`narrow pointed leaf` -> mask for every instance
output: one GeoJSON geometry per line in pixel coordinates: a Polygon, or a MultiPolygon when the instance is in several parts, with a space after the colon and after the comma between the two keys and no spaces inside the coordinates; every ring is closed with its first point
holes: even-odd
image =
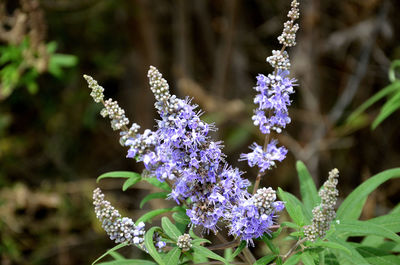
{"type": "Polygon", "coordinates": [[[174,208],[158,209],[148,212],[139,218],[136,222],[136,224],[139,224],[141,222],[149,222],[155,217],[162,214],[169,212],[176,211],[175,206],[174,208]]]}
{"type": "Polygon", "coordinates": [[[141,175],[137,174],[137,175],[132,176],[127,179],[124,183],[122,189],[124,191],[125,191],[129,188],[137,183],[141,180],[141,175]]]}
{"type": "Polygon", "coordinates": [[[313,208],[319,204],[320,202],[320,198],[319,198],[317,189],[313,180],[307,168],[303,162],[302,161],[298,161],[297,160],[296,167],[298,174],[300,185],[300,191],[304,205],[305,206],[307,211],[311,212],[313,208]]]}
{"type": "Polygon", "coordinates": [[[270,254],[268,255],[267,255],[257,260],[254,264],[255,265],[263,265],[267,264],[272,261],[276,258],[276,255],[274,254],[270,254]]]}
{"type": "Polygon", "coordinates": [[[153,177],[147,177],[142,179],[146,181],[150,184],[163,190],[171,192],[171,188],[169,187],[168,183],[164,182],[160,182],[157,178],[153,177]]]}
{"type": "Polygon", "coordinates": [[[246,241],[242,240],[239,245],[233,253],[231,258],[233,259],[235,257],[241,253],[241,252],[247,245],[246,241]]]}
{"type": "Polygon", "coordinates": [[[304,265],[315,265],[315,263],[313,257],[307,252],[303,252],[301,255],[301,259],[304,265]]]}
{"type": "Polygon", "coordinates": [[[177,227],[170,221],[168,217],[162,217],[161,221],[162,227],[165,233],[172,239],[176,241],[181,234],[181,233],[177,227]]]}
{"type": "Polygon", "coordinates": [[[110,254],[110,253],[115,251],[128,245],[126,244],[128,243],[121,243],[116,246],[112,248],[106,252],[94,261],[92,264],[93,265],[95,264],[106,256],[110,254]]]}
{"type": "Polygon", "coordinates": [[[157,264],[151,261],[146,260],[132,259],[127,259],[123,260],[118,260],[106,262],[100,263],[97,265],[157,265],[157,264]]]}
{"type": "Polygon", "coordinates": [[[180,256],[181,254],[181,249],[177,247],[175,247],[171,250],[170,250],[164,258],[163,261],[164,259],[165,264],[170,265],[178,265],[180,256]]]}
{"type": "Polygon", "coordinates": [[[164,199],[168,197],[169,192],[156,192],[158,193],[153,193],[149,194],[143,198],[140,204],[140,208],[141,208],[145,205],[144,204],[153,199],[164,199]]]}
{"type": "Polygon", "coordinates": [[[357,187],[354,191],[350,193],[340,206],[337,212],[337,217],[340,221],[345,220],[357,220],[360,216],[364,205],[368,195],[373,191],[380,185],[390,179],[400,177],[400,168],[396,168],[384,171],[370,178],[357,187]]]}
{"type": "Polygon", "coordinates": [[[159,254],[155,246],[154,247],[153,236],[157,229],[158,230],[161,228],[157,227],[152,227],[146,232],[145,236],[145,240],[144,240],[146,248],[153,259],[160,265],[167,265],[163,260],[159,254]]]}
{"type": "Polygon", "coordinates": [[[127,171],[115,171],[111,172],[105,173],[101,175],[97,178],[97,182],[105,178],[126,178],[128,179],[132,177],[140,177],[142,176],[138,173],[127,171]]]}
{"type": "Polygon", "coordinates": [[[226,260],[224,258],[210,250],[204,247],[196,245],[193,245],[192,248],[195,252],[206,257],[226,263],[226,260]]]}

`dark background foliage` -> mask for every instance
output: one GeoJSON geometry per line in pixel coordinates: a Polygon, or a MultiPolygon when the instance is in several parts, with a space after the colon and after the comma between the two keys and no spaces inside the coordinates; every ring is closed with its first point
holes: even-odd
{"type": "MultiPolygon", "coordinates": [[[[262,136],[251,123],[253,89],[257,72],[266,74],[272,70],[265,60],[273,49],[280,49],[276,38],[280,33],[290,1],[234,0],[201,1],[107,0],[0,0],[4,9],[0,16],[0,45],[17,47],[24,38],[28,38],[38,60],[34,67],[38,73],[36,80],[16,86],[9,95],[0,97],[0,264],[88,264],[113,244],[102,231],[94,215],[91,202],[91,191],[99,184],[117,207],[133,218],[144,213],[138,206],[141,197],[149,192],[149,186],[140,185],[122,194],[120,181],[105,181],[96,185],[95,178],[102,173],[117,170],[141,171],[141,165],[125,158],[126,149],[118,144],[118,136],[99,115],[100,107],[93,102],[81,74],[90,74],[104,86],[106,96],[115,98],[127,112],[129,118],[148,129],[155,125],[154,100],[147,83],[147,70],[150,64],[158,67],[170,84],[172,91],[181,97],[188,95],[205,111],[204,119],[216,122],[219,131],[214,136],[224,140],[229,162],[246,172],[245,177],[254,180],[257,171],[236,161],[253,141],[262,141],[262,136]],[[58,44],[57,52],[76,56],[78,61],[70,64],[59,74],[55,74],[46,56],[37,51],[52,40],[58,44]],[[17,17],[17,11],[28,14],[27,26],[12,39],[7,34],[9,17],[17,17]],[[43,70],[37,68],[43,58],[43,70]]],[[[400,57],[400,24],[398,18],[399,2],[394,0],[332,1],[305,0],[301,2],[300,30],[297,39],[298,45],[289,51],[293,65],[291,74],[299,83],[290,112],[293,121],[279,140],[291,150],[287,159],[263,178],[262,186],[281,187],[297,195],[298,189],[295,167],[295,160],[304,160],[318,185],[322,184],[331,168],[336,167],[341,171],[340,184],[341,196],[345,196],[361,182],[377,172],[400,165],[399,113],[394,114],[373,131],[369,126],[379,110],[379,104],[370,109],[360,118],[349,124],[344,121],[356,107],[388,84],[388,71],[391,61],[400,57]]],[[[390,181],[372,194],[363,213],[363,218],[370,218],[385,213],[398,202],[399,182],[390,181]]],[[[146,209],[161,207],[170,203],[159,201],[146,209]]],[[[125,255],[140,255],[136,250],[125,250],[125,255]]]]}

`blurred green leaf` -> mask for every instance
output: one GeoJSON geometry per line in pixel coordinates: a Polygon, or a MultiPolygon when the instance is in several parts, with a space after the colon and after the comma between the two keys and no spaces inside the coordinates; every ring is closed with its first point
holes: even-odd
{"type": "Polygon", "coordinates": [[[270,254],[268,255],[267,255],[257,260],[254,264],[255,265],[263,265],[267,264],[272,261],[276,258],[276,255],[274,254],[270,254]]]}
{"type": "Polygon", "coordinates": [[[128,245],[127,243],[121,243],[116,246],[112,248],[103,254],[92,263],[92,265],[94,265],[95,264],[106,256],[109,255],[110,252],[113,252],[128,245]]]}
{"type": "Polygon", "coordinates": [[[176,247],[173,248],[173,249],[169,251],[165,257],[163,259],[165,263],[165,264],[170,265],[178,265],[180,256],[182,251],[181,250],[180,248],[176,247]]]}
{"type": "Polygon", "coordinates": [[[127,259],[123,260],[118,260],[106,262],[99,263],[98,265],[156,265],[156,263],[152,262],[152,261],[135,259],[127,259]]]}

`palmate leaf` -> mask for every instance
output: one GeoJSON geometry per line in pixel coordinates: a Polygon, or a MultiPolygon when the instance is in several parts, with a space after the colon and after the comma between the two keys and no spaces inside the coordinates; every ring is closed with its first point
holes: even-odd
{"type": "Polygon", "coordinates": [[[396,168],[387,170],[375,175],[367,180],[357,187],[354,191],[350,193],[340,206],[337,212],[337,217],[340,221],[345,220],[357,220],[360,216],[364,205],[368,195],[373,191],[380,185],[390,179],[400,177],[400,168],[396,168]]]}
{"type": "Polygon", "coordinates": [[[303,162],[301,161],[297,161],[296,166],[296,167],[298,174],[300,185],[300,191],[302,198],[303,203],[307,211],[311,213],[312,209],[320,203],[320,198],[319,198],[317,189],[313,180],[307,168],[303,162]]]}
{"type": "Polygon", "coordinates": [[[155,261],[160,265],[167,265],[161,257],[154,245],[153,238],[154,233],[158,230],[161,230],[161,228],[156,226],[151,228],[146,232],[145,236],[145,240],[144,240],[146,248],[148,252],[155,261]]]}

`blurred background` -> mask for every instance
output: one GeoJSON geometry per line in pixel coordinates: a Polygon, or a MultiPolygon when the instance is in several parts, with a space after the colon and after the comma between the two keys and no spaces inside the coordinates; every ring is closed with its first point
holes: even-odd
{"type": "MultiPolygon", "coordinates": [[[[115,206],[134,219],[149,209],[166,205],[172,202],[156,201],[139,210],[139,200],[152,190],[143,183],[125,192],[121,191],[122,180],[95,182],[97,176],[108,171],[125,170],[140,172],[143,166],[125,158],[126,148],[119,146],[117,134],[99,114],[101,106],[93,103],[82,74],[92,75],[105,89],[106,97],[117,99],[129,118],[145,128],[152,128],[155,123],[154,99],[147,84],[147,70],[150,65],[156,66],[170,83],[172,91],[180,97],[189,96],[206,112],[203,117],[206,121],[215,122],[219,130],[214,136],[226,142],[224,150],[230,163],[246,172],[245,177],[255,180],[256,171],[237,159],[253,141],[262,142],[263,137],[251,120],[256,74],[267,74],[272,70],[265,60],[273,49],[281,49],[276,39],[283,27],[291,1],[269,0],[158,1],[154,0],[0,0],[0,264],[88,264],[113,245],[102,230],[93,213],[91,194],[95,186],[100,186],[115,206]]],[[[395,112],[372,131],[371,125],[386,100],[378,102],[349,122],[347,118],[359,106],[374,94],[390,84],[388,73],[391,63],[400,57],[400,21],[398,17],[400,2],[395,0],[356,0],[336,1],[300,0],[301,15],[296,47],[289,50],[292,63],[291,76],[296,78],[299,84],[290,111],[292,123],[278,140],[289,149],[288,158],[263,178],[262,186],[280,187],[297,195],[299,191],[295,166],[295,160],[304,160],[319,187],[330,169],[336,166],[340,171],[340,193],[345,196],[364,180],[377,173],[400,165],[400,113],[395,112]]],[[[369,197],[362,218],[369,218],[386,213],[399,201],[400,181],[388,181],[369,197]]],[[[121,252],[127,256],[144,255],[130,247],[121,252]]]]}

